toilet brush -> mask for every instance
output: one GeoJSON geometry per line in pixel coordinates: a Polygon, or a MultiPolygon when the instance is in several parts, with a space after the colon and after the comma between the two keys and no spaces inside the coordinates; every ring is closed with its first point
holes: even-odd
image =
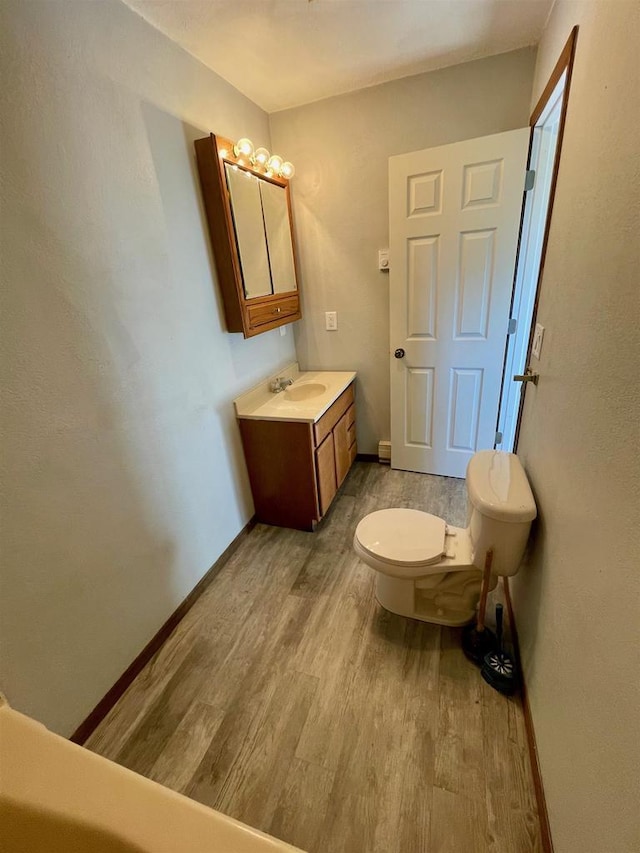
{"type": "Polygon", "coordinates": [[[464,629],[462,637],[462,646],[465,656],[477,666],[481,666],[486,655],[496,647],[496,637],[485,625],[486,604],[488,595],[493,557],[493,550],[489,549],[486,553],[483,574],[480,599],[476,624],[468,626],[464,629]]]}
{"type": "Polygon", "coordinates": [[[482,664],[481,675],[487,683],[499,692],[509,696],[515,692],[517,685],[517,675],[514,661],[503,649],[502,637],[503,633],[503,604],[496,604],[496,626],[497,648],[487,653],[482,664]]]}

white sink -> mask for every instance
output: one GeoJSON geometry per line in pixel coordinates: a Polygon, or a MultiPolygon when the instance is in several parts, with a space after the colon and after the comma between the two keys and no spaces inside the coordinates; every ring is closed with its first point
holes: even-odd
{"type": "Polygon", "coordinates": [[[284,395],[286,399],[294,402],[312,399],[321,395],[327,391],[327,387],[325,384],[316,382],[303,383],[295,384],[285,390],[284,395]]]}
{"type": "Polygon", "coordinates": [[[266,377],[253,388],[234,400],[236,414],[239,419],[249,419],[315,423],[357,376],[355,372],[341,371],[300,371],[298,363],[294,362],[279,369],[277,375],[266,377]],[[286,377],[293,380],[293,384],[281,392],[273,393],[272,386],[276,378],[286,377]]]}

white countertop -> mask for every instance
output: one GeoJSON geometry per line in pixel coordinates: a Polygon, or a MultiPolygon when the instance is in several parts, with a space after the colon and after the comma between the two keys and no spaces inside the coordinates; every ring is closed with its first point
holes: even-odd
{"type": "Polygon", "coordinates": [[[298,363],[292,363],[236,399],[234,403],[237,417],[243,419],[280,420],[315,423],[326,411],[355,378],[357,373],[350,371],[300,371],[298,363]],[[317,395],[305,400],[292,400],[287,393],[289,389],[276,393],[270,390],[269,383],[277,377],[291,378],[294,382],[290,389],[294,394],[302,385],[318,384],[325,386],[325,390],[317,395]]]}

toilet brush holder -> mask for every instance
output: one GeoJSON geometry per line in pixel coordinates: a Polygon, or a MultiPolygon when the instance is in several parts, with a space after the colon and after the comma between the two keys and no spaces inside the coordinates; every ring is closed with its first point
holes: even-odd
{"type": "Polygon", "coordinates": [[[490,582],[493,557],[493,549],[486,552],[477,620],[475,624],[468,626],[463,630],[462,639],[462,646],[464,654],[471,662],[480,667],[488,653],[496,649],[496,638],[492,631],[487,628],[485,624],[486,605],[490,582]]]}
{"type": "Polygon", "coordinates": [[[492,687],[504,695],[511,695],[516,691],[518,682],[515,661],[503,650],[503,604],[496,604],[496,630],[497,648],[487,653],[482,663],[481,674],[484,680],[492,687]]]}

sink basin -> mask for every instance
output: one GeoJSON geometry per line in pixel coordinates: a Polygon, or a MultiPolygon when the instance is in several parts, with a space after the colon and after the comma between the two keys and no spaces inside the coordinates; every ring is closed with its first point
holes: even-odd
{"type": "Polygon", "coordinates": [[[294,384],[294,385],[285,390],[284,396],[287,400],[295,402],[308,400],[326,393],[327,387],[325,384],[313,382],[294,384]]]}

